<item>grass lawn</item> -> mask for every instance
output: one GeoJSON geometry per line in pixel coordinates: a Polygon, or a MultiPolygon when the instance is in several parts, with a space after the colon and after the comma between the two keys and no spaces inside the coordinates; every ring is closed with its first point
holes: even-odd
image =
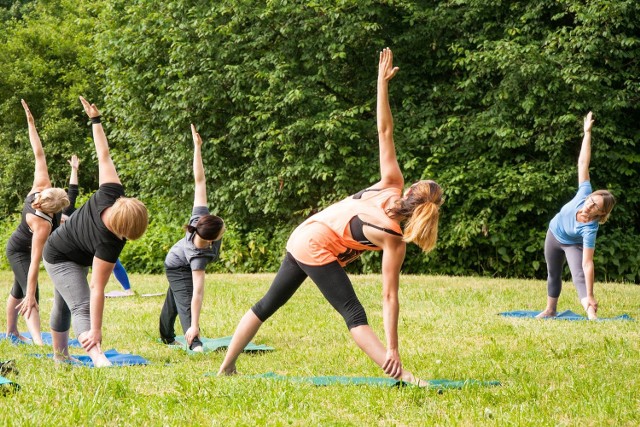
{"type": "MultiPolygon", "coordinates": [[[[100,369],[54,365],[53,361],[29,356],[35,352],[48,352],[52,349],[12,345],[7,341],[0,341],[0,360],[15,359],[20,374],[8,377],[22,386],[20,391],[0,397],[0,426],[233,425],[315,425],[394,426],[435,425],[636,426],[640,424],[640,338],[638,321],[586,322],[505,318],[496,313],[513,310],[543,310],[547,285],[541,281],[425,276],[404,276],[401,280],[400,350],[404,366],[424,379],[461,379],[500,380],[500,387],[470,387],[460,390],[437,390],[338,385],[325,387],[249,377],[268,372],[294,376],[358,376],[381,377],[385,375],[353,343],[343,322],[309,280],[293,298],[263,326],[253,342],[273,346],[274,352],[241,356],[237,364],[242,376],[220,378],[203,375],[217,370],[225,353],[221,352],[193,355],[158,344],[157,323],[164,297],[139,297],[143,293],[166,292],[165,276],[131,275],[132,285],[139,296],[106,300],[102,348],[143,355],[151,365],[100,369]]],[[[254,275],[208,275],[201,324],[203,337],[230,336],[243,313],[267,290],[273,274],[254,275]]],[[[640,286],[597,282],[596,291],[602,318],[626,313],[640,321],[640,286]]],[[[380,275],[352,276],[356,291],[367,311],[371,326],[383,338],[380,275]]],[[[47,330],[54,288],[46,273],[42,271],[40,312],[43,318],[43,330],[47,330]]],[[[582,314],[573,285],[566,283],[558,310],[569,309],[582,314]]],[[[11,273],[3,270],[0,274],[1,296],[5,302],[13,279],[11,273]]],[[[113,278],[106,291],[120,289],[113,278]]]]}

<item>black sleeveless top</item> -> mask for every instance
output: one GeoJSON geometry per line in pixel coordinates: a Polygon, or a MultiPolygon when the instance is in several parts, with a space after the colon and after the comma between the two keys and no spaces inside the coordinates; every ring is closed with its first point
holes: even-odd
{"type": "Polygon", "coordinates": [[[31,206],[35,198],[39,193],[35,192],[28,195],[25,199],[21,217],[21,221],[17,228],[11,236],[8,242],[8,246],[10,245],[14,251],[25,252],[31,252],[32,238],[33,234],[27,223],[26,218],[27,214],[32,214],[50,223],[52,226],[51,233],[60,225],[61,212],[53,215],[49,215],[35,209],[31,206]]]}

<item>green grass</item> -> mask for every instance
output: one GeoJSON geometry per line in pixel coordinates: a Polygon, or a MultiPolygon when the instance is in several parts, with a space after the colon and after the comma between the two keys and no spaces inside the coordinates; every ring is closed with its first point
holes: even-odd
{"type": "MultiPolygon", "coordinates": [[[[0,342],[0,359],[15,359],[21,374],[9,377],[23,386],[19,392],[0,397],[0,425],[81,425],[85,426],[156,425],[346,425],[363,426],[464,425],[498,425],[637,426],[640,420],[639,322],[576,322],[505,318],[495,315],[500,311],[543,308],[547,286],[541,281],[415,276],[401,278],[400,350],[404,366],[425,379],[470,379],[502,381],[501,387],[437,391],[412,388],[395,389],[372,386],[338,386],[322,387],[241,376],[225,378],[208,377],[203,374],[216,371],[225,353],[219,352],[191,356],[158,344],[157,321],[164,297],[107,299],[106,303],[102,347],[142,355],[152,363],[148,366],[102,369],[55,366],[51,360],[31,357],[30,353],[49,350],[0,342]]],[[[353,344],[343,322],[311,282],[306,282],[292,300],[264,325],[254,341],[276,347],[276,352],[240,356],[237,369],[248,375],[272,372],[295,376],[383,376],[382,372],[353,344]]],[[[204,337],[230,336],[241,316],[267,289],[273,274],[255,275],[208,275],[201,325],[204,337]]],[[[596,290],[602,317],[627,313],[640,320],[640,288],[633,285],[597,283],[596,290]]],[[[354,285],[375,330],[382,336],[380,276],[353,276],[354,285]]],[[[140,294],[167,290],[164,276],[132,275],[133,289],[140,294]]],[[[46,331],[52,298],[52,284],[44,271],[41,275],[41,308],[46,331]]],[[[573,286],[567,283],[558,308],[581,312],[573,286]]],[[[0,288],[5,299],[13,279],[9,272],[0,272],[0,288]]],[[[112,280],[106,291],[119,288],[112,280]]]]}

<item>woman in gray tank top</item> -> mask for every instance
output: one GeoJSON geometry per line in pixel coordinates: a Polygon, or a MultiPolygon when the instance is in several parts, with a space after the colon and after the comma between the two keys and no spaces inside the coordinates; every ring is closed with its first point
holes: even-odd
{"type": "Polygon", "coordinates": [[[159,318],[159,329],[162,341],[170,345],[175,345],[174,323],[178,316],[186,341],[192,351],[202,351],[203,347],[200,338],[200,316],[204,292],[205,269],[207,264],[218,259],[220,250],[222,236],[225,230],[224,222],[221,218],[210,214],[207,206],[206,183],[201,153],[202,140],[192,123],[191,128],[194,145],[193,167],[195,184],[194,202],[190,220],[186,227],[185,237],[178,241],[171,249],[165,259],[165,270],[170,286],[159,318]]]}

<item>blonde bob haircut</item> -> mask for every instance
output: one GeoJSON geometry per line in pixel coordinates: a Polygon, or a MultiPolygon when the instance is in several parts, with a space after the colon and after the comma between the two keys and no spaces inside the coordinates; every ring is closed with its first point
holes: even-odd
{"type": "Polygon", "coordinates": [[[397,217],[403,218],[407,221],[404,226],[403,239],[406,242],[414,242],[425,252],[431,251],[436,245],[438,231],[439,209],[444,201],[442,188],[436,182],[429,180],[423,180],[412,185],[405,197],[399,200],[394,207],[389,210],[389,213],[397,217]]]}
{"type": "Polygon", "coordinates": [[[148,223],[148,212],[146,207],[142,202],[135,198],[121,197],[112,205],[109,219],[111,228],[114,233],[122,236],[129,240],[135,240],[141,237],[147,229],[148,223]]]}
{"type": "Polygon", "coordinates": [[[606,223],[613,208],[616,202],[614,196],[607,190],[598,190],[594,192],[589,196],[601,196],[603,200],[603,206],[599,214],[596,218],[600,224],[606,223]]]}
{"type": "Polygon", "coordinates": [[[47,214],[55,214],[60,212],[71,204],[66,191],[60,188],[47,188],[36,195],[31,205],[33,209],[39,210],[47,214]]]}

